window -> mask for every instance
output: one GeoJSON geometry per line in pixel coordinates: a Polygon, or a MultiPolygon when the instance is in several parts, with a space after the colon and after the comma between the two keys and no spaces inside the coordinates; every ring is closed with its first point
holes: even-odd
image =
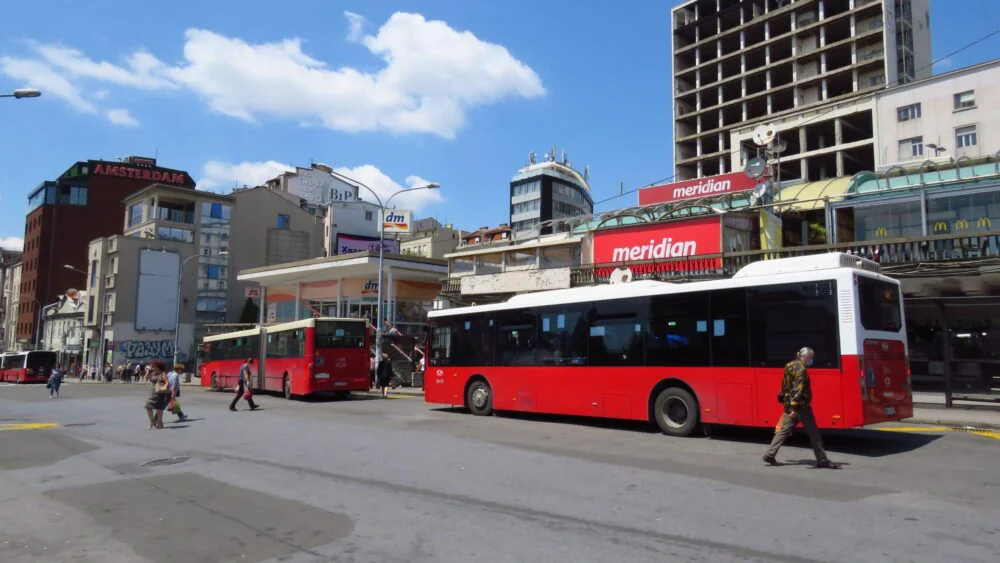
{"type": "Polygon", "coordinates": [[[502,311],[497,314],[496,339],[496,365],[505,366],[533,365],[537,364],[536,357],[537,340],[536,327],[536,319],[533,311],[518,311],[502,311]]]}
{"type": "Polygon", "coordinates": [[[746,367],[749,365],[749,352],[747,306],[747,289],[739,288],[737,289],[718,290],[711,293],[711,325],[712,339],[711,343],[712,365],[717,366],[746,367]]]}
{"type": "Polygon", "coordinates": [[[541,185],[541,180],[535,180],[512,186],[511,191],[511,196],[514,197],[531,194],[540,191],[541,185]]]}
{"type": "Polygon", "coordinates": [[[904,139],[899,141],[899,160],[904,161],[923,156],[923,146],[922,137],[915,137],[913,138],[904,139]]]}
{"type": "Polygon", "coordinates": [[[286,358],[302,358],[305,354],[305,338],[303,329],[290,330],[267,334],[266,351],[267,357],[286,358]]]}
{"type": "Polygon", "coordinates": [[[872,87],[878,86],[882,84],[884,80],[883,76],[879,75],[877,76],[873,76],[869,78],[869,85],[872,87]]]}
{"type": "Polygon", "coordinates": [[[211,279],[216,279],[216,280],[220,278],[220,272],[221,268],[217,265],[206,265],[206,278],[211,279]]]}
{"type": "Polygon", "coordinates": [[[365,340],[365,322],[341,322],[319,321],[315,325],[315,348],[363,348],[365,340]]]}
{"type": "Polygon", "coordinates": [[[372,221],[374,220],[374,216],[372,211],[365,211],[365,220],[368,221],[372,221]]]}
{"type": "Polygon", "coordinates": [[[143,209],[143,204],[136,204],[129,207],[129,226],[135,226],[142,223],[143,209]]]}
{"type": "Polygon", "coordinates": [[[898,107],[897,112],[898,121],[902,122],[920,118],[921,116],[921,104],[919,103],[898,107]]]}
{"type": "Polygon", "coordinates": [[[976,106],[975,99],[974,90],[972,90],[959,93],[954,95],[954,109],[957,110],[972,108],[976,106]]]}
{"type": "Polygon", "coordinates": [[[92,259],[90,269],[90,278],[89,287],[93,288],[96,287],[97,281],[97,274],[98,276],[97,267],[97,261],[92,259]]]}
{"type": "Polygon", "coordinates": [[[197,301],[196,308],[198,312],[226,312],[226,298],[214,297],[198,296],[197,301]]]}
{"type": "Polygon", "coordinates": [[[276,225],[278,229],[290,229],[290,219],[288,214],[277,214],[277,223],[276,225]]]}
{"type": "Polygon", "coordinates": [[[585,305],[569,305],[556,308],[541,310],[539,314],[539,341],[540,365],[568,365],[581,366],[587,364],[587,354],[588,328],[585,313],[585,305]]]}
{"type": "Polygon", "coordinates": [[[475,315],[453,319],[452,330],[453,347],[450,365],[463,365],[468,366],[493,364],[493,331],[495,322],[491,315],[475,315]]]}
{"type": "Polygon", "coordinates": [[[978,141],[977,136],[977,129],[975,125],[956,128],[956,148],[972,147],[977,145],[978,141]]]}
{"type": "Polygon", "coordinates": [[[839,366],[838,321],[836,291],[836,281],[824,281],[755,287],[748,290],[748,301],[750,305],[750,349],[752,366],[783,367],[803,347],[809,347],[815,350],[815,366],[819,368],[834,368],[839,366]]]}
{"type": "Polygon", "coordinates": [[[602,301],[591,304],[587,312],[588,326],[588,342],[589,364],[595,366],[638,366],[643,364],[643,328],[640,313],[641,301],[637,299],[602,301]]]}
{"type": "Polygon", "coordinates": [[[891,283],[862,276],[858,276],[858,294],[861,322],[864,329],[882,331],[899,332],[902,327],[900,309],[900,298],[898,286],[891,283]]]}
{"type": "Polygon", "coordinates": [[[193,232],[189,230],[171,227],[161,227],[157,227],[157,238],[163,240],[171,240],[185,242],[193,242],[193,232]]]}
{"type": "Polygon", "coordinates": [[[647,365],[706,366],[710,365],[709,354],[709,302],[707,293],[685,294],[653,297],[649,302],[649,315],[646,339],[647,351],[647,365]]]}
{"type": "Polygon", "coordinates": [[[528,212],[540,210],[540,198],[531,200],[515,204],[511,206],[511,214],[515,215],[528,212]]]}

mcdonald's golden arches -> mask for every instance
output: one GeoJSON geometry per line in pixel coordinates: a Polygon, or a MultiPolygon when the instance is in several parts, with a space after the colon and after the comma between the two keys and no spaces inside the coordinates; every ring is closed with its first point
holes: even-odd
{"type": "Polygon", "coordinates": [[[977,228],[991,228],[992,224],[991,219],[987,217],[982,217],[977,220],[977,228]]]}
{"type": "Polygon", "coordinates": [[[955,221],[955,230],[963,230],[968,229],[970,225],[968,221],[963,219],[959,219],[955,221]]]}
{"type": "Polygon", "coordinates": [[[937,233],[938,232],[948,232],[948,224],[943,221],[939,221],[934,224],[933,232],[937,233]]]}
{"type": "Polygon", "coordinates": [[[878,237],[885,237],[888,235],[888,231],[886,227],[878,227],[875,232],[875,236],[878,237]]]}

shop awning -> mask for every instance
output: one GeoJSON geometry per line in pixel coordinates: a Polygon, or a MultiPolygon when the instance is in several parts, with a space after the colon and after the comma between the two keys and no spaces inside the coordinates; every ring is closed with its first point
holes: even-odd
{"type": "Polygon", "coordinates": [[[785,187],[778,195],[775,203],[780,204],[776,209],[781,212],[810,211],[825,208],[826,199],[839,200],[848,192],[851,186],[851,177],[845,177],[836,178],[804,183],[785,187]]]}

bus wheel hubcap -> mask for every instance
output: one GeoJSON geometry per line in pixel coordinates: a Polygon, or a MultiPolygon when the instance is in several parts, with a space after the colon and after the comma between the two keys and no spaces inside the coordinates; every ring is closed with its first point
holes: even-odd
{"type": "Polygon", "coordinates": [[[473,392],[472,396],[472,400],[473,404],[476,408],[482,408],[486,405],[488,398],[488,391],[483,387],[477,387],[473,392]]]}
{"type": "Polygon", "coordinates": [[[671,397],[666,400],[663,407],[664,417],[668,425],[674,428],[679,428],[687,422],[689,414],[689,409],[685,402],[681,399],[677,397],[671,397]]]}

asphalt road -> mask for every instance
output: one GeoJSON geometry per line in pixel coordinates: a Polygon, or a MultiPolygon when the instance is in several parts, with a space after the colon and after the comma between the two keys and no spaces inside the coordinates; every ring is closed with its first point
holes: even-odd
{"type": "Polygon", "coordinates": [[[0,387],[0,562],[52,561],[344,561],[355,562],[546,561],[600,562],[681,561],[1000,561],[1000,440],[975,434],[856,430],[825,435],[832,459],[846,463],[841,471],[810,468],[811,451],[801,437],[781,452],[782,467],[764,467],[759,460],[770,433],[735,429],[707,438],[672,439],[645,425],[550,417],[503,416],[482,418],[424,404],[420,398],[293,402],[259,396],[260,411],[226,412],[229,395],[185,389],[184,403],[191,420],[160,431],[146,431],[143,386],[65,384],[60,399],[47,400],[44,387],[0,387]]]}

